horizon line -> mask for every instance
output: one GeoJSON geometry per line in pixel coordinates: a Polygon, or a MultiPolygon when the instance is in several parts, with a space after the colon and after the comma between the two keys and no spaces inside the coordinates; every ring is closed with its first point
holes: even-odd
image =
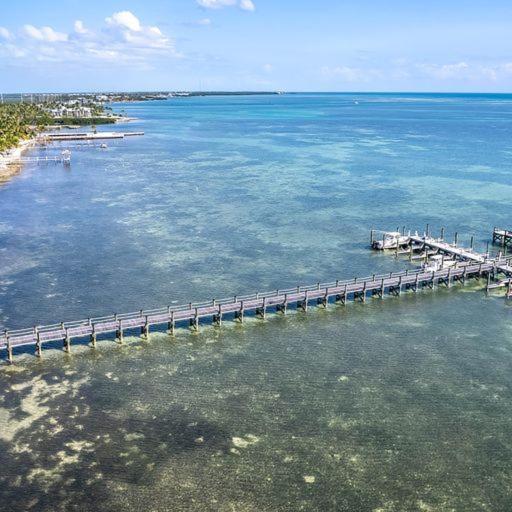
{"type": "Polygon", "coordinates": [[[424,94],[457,95],[463,94],[470,95],[512,95],[512,91],[434,91],[430,90],[418,91],[399,90],[387,91],[378,90],[372,91],[345,90],[341,91],[334,90],[330,91],[314,90],[297,90],[265,89],[261,90],[255,89],[224,89],[214,90],[174,89],[118,90],[99,89],[95,90],[85,90],[81,91],[77,90],[59,91],[33,91],[25,92],[21,91],[11,92],[0,92],[4,96],[24,95],[63,94],[139,94],[184,92],[196,94],[231,94],[235,93],[242,94],[340,94],[424,94]]]}

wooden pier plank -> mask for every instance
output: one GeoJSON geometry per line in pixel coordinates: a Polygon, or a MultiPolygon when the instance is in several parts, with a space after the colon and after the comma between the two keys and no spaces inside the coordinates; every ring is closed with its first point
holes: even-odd
{"type": "MultiPolygon", "coordinates": [[[[288,290],[254,294],[241,298],[233,298],[210,302],[197,307],[192,304],[109,317],[66,323],[56,326],[38,326],[40,344],[94,335],[113,333],[126,329],[132,329],[165,324],[171,322],[182,322],[197,319],[212,318],[219,314],[237,313],[241,311],[255,311],[262,308],[273,308],[286,305],[299,305],[305,301],[328,300],[339,296],[344,297],[370,293],[376,290],[389,291],[399,287],[416,286],[435,281],[463,276],[473,277],[496,269],[496,262],[465,261],[460,263],[459,267],[432,272],[420,269],[339,281],[313,286],[300,287],[288,290]]],[[[35,332],[26,330],[12,331],[0,336],[0,349],[7,348],[7,336],[12,347],[35,345],[38,340],[35,332]]]]}
{"type": "MultiPolygon", "coordinates": [[[[399,295],[403,291],[411,290],[415,292],[420,288],[427,286],[433,288],[436,284],[443,283],[449,286],[456,281],[464,282],[468,278],[504,274],[508,279],[493,286],[489,276],[487,290],[507,286],[507,297],[512,296],[512,257],[506,258],[501,255],[495,258],[476,253],[472,248],[468,249],[445,242],[443,238],[437,240],[427,233],[422,236],[416,234],[408,235],[410,246],[427,254],[445,254],[455,261],[454,266],[437,270],[415,269],[325,283],[235,297],[200,303],[192,303],[169,307],[90,319],[9,331],[0,336],[0,349],[6,349],[10,355],[13,347],[34,345],[38,355],[43,344],[63,340],[68,351],[73,338],[90,337],[94,347],[97,335],[115,333],[117,340],[122,342],[124,329],[142,329],[144,337],[148,336],[150,327],[166,324],[172,335],[177,322],[188,322],[193,328],[198,329],[200,319],[210,319],[215,324],[220,325],[224,314],[234,314],[236,319],[243,321],[244,312],[253,312],[264,319],[268,307],[285,313],[290,304],[307,311],[310,300],[326,307],[331,298],[344,304],[348,299],[366,301],[367,296],[399,295]]],[[[510,236],[512,241],[512,232],[494,228],[493,241],[510,236]]]]}

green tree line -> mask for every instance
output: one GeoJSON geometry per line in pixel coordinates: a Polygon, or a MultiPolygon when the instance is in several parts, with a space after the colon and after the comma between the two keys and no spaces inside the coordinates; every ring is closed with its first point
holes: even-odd
{"type": "Polygon", "coordinates": [[[38,105],[18,103],[12,103],[8,104],[0,104],[0,153],[14,147],[22,140],[32,137],[37,131],[41,131],[47,125],[51,122],[50,116],[38,105]]]}

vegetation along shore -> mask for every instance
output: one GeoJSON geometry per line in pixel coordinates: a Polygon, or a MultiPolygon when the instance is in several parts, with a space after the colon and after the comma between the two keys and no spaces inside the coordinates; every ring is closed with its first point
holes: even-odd
{"type": "Polygon", "coordinates": [[[269,95],[280,94],[279,92],[263,92],[241,91],[237,92],[209,91],[205,92],[191,91],[175,91],[169,92],[140,93],[136,92],[124,93],[92,93],[40,94],[2,95],[2,103],[0,103],[0,183],[18,172],[20,168],[19,161],[22,153],[35,144],[35,136],[46,129],[63,128],[76,128],[82,126],[94,126],[126,122],[133,120],[122,113],[114,113],[110,104],[128,102],[177,99],[193,96],[269,95]]]}
{"type": "Polygon", "coordinates": [[[44,98],[40,97],[34,102],[27,103],[22,101],[11,101],[0,104],[0,181],[7,179],[18,172],[20,167],[18,163],[23,153],[35,144],[35,136],[47,129],[70,127],[91,126],[114,123],[127,120],[124,116],[114,114],[109,107],[91,97],[83,97],[70,99],[44,98]]]}

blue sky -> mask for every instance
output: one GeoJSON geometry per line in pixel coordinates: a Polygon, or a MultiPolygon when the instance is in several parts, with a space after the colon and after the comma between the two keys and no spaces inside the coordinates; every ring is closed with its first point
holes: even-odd
{"type": "Polygon", "coordinates": [[[451,0],[422,2],[395,0],[382,1],[372,0],[139,0],[20,0],[3,3],[0,16],[0,92],[111,90],[175,90],[179,89],[230,90],[349,91],[444,91],[507,92],[512,90],[512,1],[451,0]]]}

